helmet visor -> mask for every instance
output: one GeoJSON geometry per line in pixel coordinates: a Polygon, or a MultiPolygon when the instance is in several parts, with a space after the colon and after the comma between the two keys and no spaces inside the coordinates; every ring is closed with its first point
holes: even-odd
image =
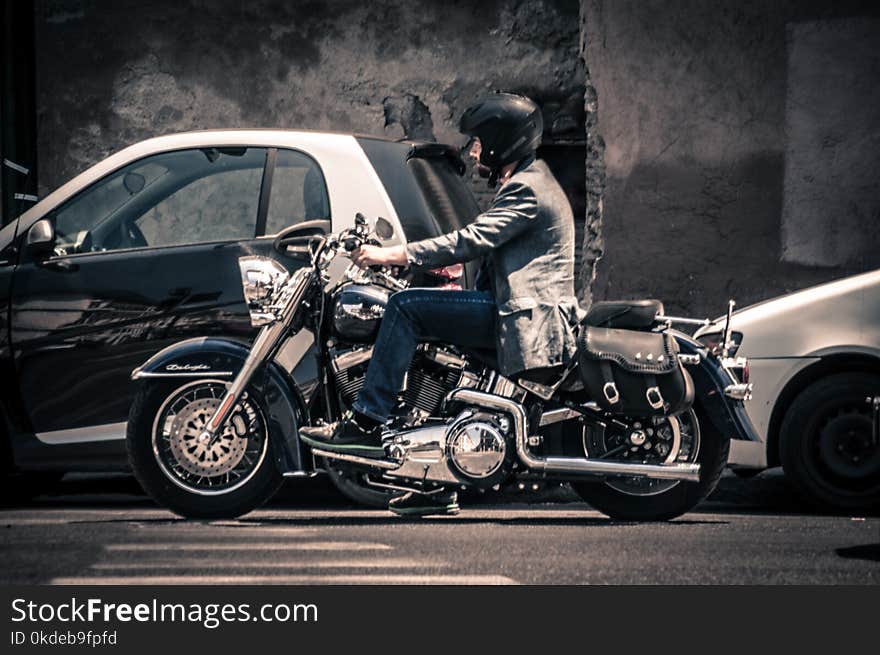
{"type": "Polygon", "coordinates": [[[481,143],[478,137],[474,136],[470,136],[466,140],[463,145],[460,146],[459,153],[463,161],[467,162],[480,160],[479,158],[481,151],[481,143]]]}

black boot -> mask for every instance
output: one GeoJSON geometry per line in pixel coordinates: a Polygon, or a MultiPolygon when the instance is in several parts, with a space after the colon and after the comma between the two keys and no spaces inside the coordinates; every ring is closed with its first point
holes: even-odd
{"type": "Polygon", "coordinates": [[[340,420],[333,423],[315,427],[304,427],[299,430],[302,440],[315,447],[336,451],[350,452],[367,456],[383,456],[385,451],[382,440],[382,424],[358,413],[348,413],[340,420]]]}
{"type": "Polygon", "coordinates": [[[458,514],[460,508],[457,502],[457,492],[441,491],[433,494],[425,494],[410,492],[389,501],[389,510],[399,515],[407,516],[450,515],[458,514]]]}

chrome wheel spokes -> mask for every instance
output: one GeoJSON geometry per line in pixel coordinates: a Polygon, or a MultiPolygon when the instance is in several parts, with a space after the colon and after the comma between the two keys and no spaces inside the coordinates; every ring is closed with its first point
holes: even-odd
{"type": "Polygon", "coordinates": [[[153,450],[161,470],[172,482],[194,493],[205,495],[215,495],[228,492],[244,484],[257,471],[265,456],[268,442],[265,421],[259,408],[245,393],[233,410],[221,432],[212,440],[203,435],[204,427],[213,415],[226,392],[226,384],[218,381],[197,381],[179,389],[167,399],[156,415],[153,432],[153,450]]]}
{"type": "MultiPolygon", "coordinates": [[[[584,447],[589,458],[655,464],[694,463],[699,453],[700,433],[697,417],[692,409],[679,415],[631,422],[629,429],[586,430],[584,438],[584,447]]],[[[604,483],[621,492],[632,495],[646,496],[664,493],[681,482],[677,480],[654,479],[634,476],[609,478],[604,483]]]]}

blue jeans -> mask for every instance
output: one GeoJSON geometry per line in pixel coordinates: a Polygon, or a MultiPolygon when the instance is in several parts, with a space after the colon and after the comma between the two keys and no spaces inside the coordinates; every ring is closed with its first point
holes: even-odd
{"type": "Polygon", "coordinates": [[[379,331],[363,387],[353,405],[354,410],[383,423],[390,414],[418,344],[425,342],[441,342],[468,348],[495,349],[495,329],[496,304],[491,294],[481,291],[456,291],[416,288],[397,292],[390,297],[379,331]]]}

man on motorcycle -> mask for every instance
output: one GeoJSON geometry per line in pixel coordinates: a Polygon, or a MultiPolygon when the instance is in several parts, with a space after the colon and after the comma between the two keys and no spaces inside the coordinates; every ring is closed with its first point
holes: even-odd
{"type": "MultiPolygon", "coordinates": [[[[378,457],[384,456],[382,429],[391,412],[418,343],[442,342],[468,349],[496,349],[500,374],[544,381],[548,372],[570,361],[576,349],[572,326],[580,313],[574,293],[574,219],[567,197],[545,163],[534,156],[542,138],[543,122],[539,107],[532,100],[515,94],[495,93],[467,109],[460,120],[460,131],[470,137],[470,153],[491,187],[502,184],[490,208],[466,227],[438,237],[393,247],[363,246],[351,254],[356,265],[393,265],[430,269],[483,258],[475,290],[452,291],[418,288],[404,290],[392,295],[386,308],[364,384],[349,416],[331,425],[301,428],[302,439],[322,448],[378,457]]],[[[410,493],[390,501],[389,509],[400,514],[456,513],[458,509],[455,491],[427,495],[410,493]]]]}

